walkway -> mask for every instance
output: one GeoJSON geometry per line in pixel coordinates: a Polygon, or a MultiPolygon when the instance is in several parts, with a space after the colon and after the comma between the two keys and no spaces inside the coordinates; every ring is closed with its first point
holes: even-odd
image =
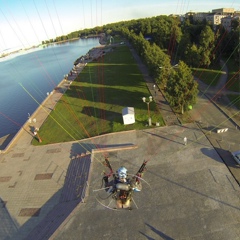
{"type": "Polygon", "coordinates": [[[128,44],[130,50],[137,63],[140,70],[145,80],[150,93],[157,105],[160,111],[166,125],[168,126],[172,125],[179,124],[179,121],[176,115],[172,110],[164,96],[161,91],[156,84],[154,80],[149,74],[147,68],[143,63],[140,58],[130,44],[128,44]],[[155,84],[155,89],[154,87],[155,84]]]}
{"type": "Polygon", "coordinates": [[[209,100],[210,101],[216,105],[227,117],[233,121],[236,126],[240,129],[240,119],[239,115],[240,111],[232,104],[231,103],[227,96],[227,94],[233,94],[237,95],[240,94],[240,93],[234,92],[226,89],[227,80],[228,76],[228,70],[226,64],[222,61],[221,60],[222,71],[226,72],[220,76],[217,85],[212,87],[208,87],[210,86],[205,84],[201,81],[202,80],[196,79],[198,81],[199,85],[200,95],[204,94],[209,100]]]}

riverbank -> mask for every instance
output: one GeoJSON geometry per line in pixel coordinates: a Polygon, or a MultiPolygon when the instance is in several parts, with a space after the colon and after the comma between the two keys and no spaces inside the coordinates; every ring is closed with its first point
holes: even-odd
{"type": "Polygon", "coordinates": [[[0,151],[3,153],[7,152],[11,147],[19,138],[23,132],[27,132],[33,138],[35,137],[34,133],[35,129],[39,129],[43,123],[44,123],[51,111],[55,110],[55,106],[61,98],[62,96],[76,78],[87,64],[89,62],[99,58],[107,51],[111,51],[111,48],[105,48],[105,45],[100,45],[102,46],[95,47],[89,50],[85,56],[90,57],[86,60],[75,65],[74,64],[72,68],[69,72],[53,90],[44,100],[39,106],[29,117],[18,132],[11,134],[6,135],[0,139],[0,151]]]}
{"type": "Polygon", "coordinates": [[[60,82],[73,66],[73,62],[80,56],[86,54],[91,49],[99,45],[98,39],[82,39],[77,41],[56,46],[49,46],[48,48],[35,50],[24,54],[14,55],[8,57],[4,60],[0,60],[0,70],[1,74],[0,85],[0,121],[1,125],[0,132],[0,138],[11,133],[16,133],[25,122],[27,119],[29,114],[31,115],[47,96],[60,82]]]}
{"type": "Polygon", "coordinates": [[[101,37],[98,35],[96,36],[94,36],[82,38],[76,38],[68,39],[56,42],[51,42],[43,44],[34,45],[26,48],[22,48],[8,49],[4,50],[0,52],[0,59],[4,60],[3,59],[12,55],[18,54],[24,54],[30,52],[34,50],[36,50],[44,48],[51,46],[63,44],[68,42],[72,42],[77,41],[80,39],[85,39],[101,37]]]}

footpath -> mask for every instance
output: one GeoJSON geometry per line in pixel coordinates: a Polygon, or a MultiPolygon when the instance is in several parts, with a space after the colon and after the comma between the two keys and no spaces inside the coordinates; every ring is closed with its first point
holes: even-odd
{"type": "Polygon", "coordinates": [[[174,112],[173,112],[166,99],[157,85],[154,81],[154,80],[148,73],[147,67],[144,65],[140,58],[130,44],[128,44],[128,46],[139,67],[140,70],[145,80],[151,96],[152,96],[160,111],[162,115],[164,121],[167,126],[175,125],[180,123],[179,120],[174,112]]]}

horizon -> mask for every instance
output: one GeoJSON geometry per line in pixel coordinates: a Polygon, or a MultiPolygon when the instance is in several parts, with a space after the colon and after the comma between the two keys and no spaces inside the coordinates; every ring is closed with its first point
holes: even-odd
{"type": "Polygon", "coordinates": [[[214,1],[202,1],[201,3],[194,0],[190,0],[182,2],[175,0],[170,0],[166,3],[159,3],[159,0],[151,0],[150,3],[142,0],[128,2],[127,0],[118,1],[114,0],[110,2],[106,0],[95,0],[86,1],[72,0],[68,2],[61,0],[52,0],[48,1],[38,0],[37,2],[28,0],[8,0],[4,5],[0,7],[0,54],[9,49],[23,49],[38,45],[47,40],[54,39],[59,36],[66,35],[72,32],[88,28],[89,29],[111,23],[116,23],[122,21],[126,21],[143,18],[174,14],[182,15],[189,11],[198,12],[210,12],[214,9],[223,8],[234,8],[236,12],[240,9],[235,0],[230,3],[222,0],[214,1]]]}

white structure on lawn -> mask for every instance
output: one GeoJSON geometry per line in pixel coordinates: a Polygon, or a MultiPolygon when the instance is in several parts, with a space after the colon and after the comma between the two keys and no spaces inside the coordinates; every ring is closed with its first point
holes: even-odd
{"type": "Polygon", "coordinates": [[[122,111],[123,121],[124,125],[131,124],[135,123],[135,117],[134,108],[132,107],[125,107],[127,108],[123,108],[122,111]]]}

